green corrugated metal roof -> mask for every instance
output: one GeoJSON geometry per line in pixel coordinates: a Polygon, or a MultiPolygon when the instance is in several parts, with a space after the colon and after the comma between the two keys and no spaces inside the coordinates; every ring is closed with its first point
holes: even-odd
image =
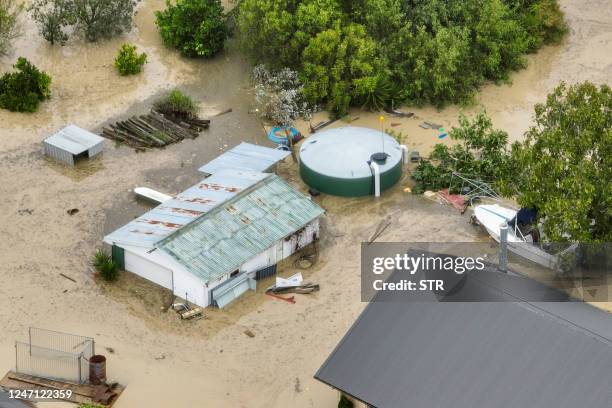
{"type": "Polygon", "coordinates": [[[241,264],[271,247],[275,242],[292,234],[323,214],[324,210],[303,194],[295,190],[286,182],[276,175],[271,175],[255,185],[159,242],[156,246],[175,258],[195,275],[208,282],[237,269],[241,264]]]}

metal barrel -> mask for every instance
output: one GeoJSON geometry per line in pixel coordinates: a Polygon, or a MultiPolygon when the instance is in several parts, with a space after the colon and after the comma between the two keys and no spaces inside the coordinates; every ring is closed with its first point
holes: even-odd
{"type": "Polygon", "coordinates": [[[89,373],[90,383],[94,385],[106,384],[106,357],[102,355],[95,355],[90,358],[89,363],[89,373]]]}

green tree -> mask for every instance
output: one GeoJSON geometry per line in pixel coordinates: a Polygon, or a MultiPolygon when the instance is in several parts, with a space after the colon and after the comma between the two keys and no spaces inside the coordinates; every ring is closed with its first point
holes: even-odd
{"type": "Polygon", "coordinates": [[[238,29],[241,45],[248,55],[257,63],[265,63],[273,68],[292,67],[297,66],[300,51],[288,46],[291,42],[295,28],[294,14],[297,8],[297,1],[291,0],[242,0],[239,6],[238,29]]]}
{"type": "Polygon", "coordinates": [[[356,24],[350,24],[340,27],[338,23],[335,28],[323,31],[310,41],[308,46],[304,50],[302,58],[303,68],[302,78],[305,84],[304,93],[308,101],[312,104],[317,104],[327,100],[328,109],[338,116],[346,114],[353,98],[361,96],[358,86],[369,78],[376,78],[382,64],[377,55],[375,42],[367,34],[364,26],[356,24]]]}
{"type": "Polygon", "coordinates": [[[0,0],[0,57],[6,55],[11,51],[12,41],[18,37],[21,33],[18,24],[18,19],[23,9],[23,4],[15,0],[0,0]]]}
{"type": "Polygon", "coordinates": [[[132,26],[133,15],[136,2],[133,0],[71,0],[75,22],[75,28],[82,33],[87,40],[93,42],[114,37],[130,30],[132,26]]]}
{"type": "Polygon", "coordinates": [[[64,45],[68,39],[68,34],[66,30],[69,25],[74,22],[73,5],[72,0],[36,0],[29,6],[28,10],[36,23],[41,36],[52,44],[56,44],[64,45]]]}
{"type": "Polygon", "coordinates": [[[223,9],[220,0],[177,0],[176,4],[167,3],[166,10],[156,12],[156,23],[163,41],[168,46],[179,49],[182,54],[189,57],[211,57],[223,49],[228,32],[223,14],[223,9]]]}
{"type": "Polygon", "coordinates": [[[24,58],[20,57],[14,67],[17,71],[6,73],[0,77],[0,108],[21,112],[33,112],[37,110],[40,102],[50,97],[51,76],[41,71],[24,58]]]}
{"type": "Polygon", "coordinates": [[[419,185],[415,192],[420,193],[427,189],[436,190],[443,188],[449,188],[454,191],[458,186],[451,185],[452,173],[456,172],[468,177],[491,183],[499,189],[507,190],[504,183],[508,178],[510,166],[507,145],[508,135],[505,131],[494,129],[491,120],[485,113],[481,112],[471,120],[462,114],[459,118],[459,127],[453,127],[449,133],[451,139],[460,142],[451,146],[443,144],[437,144],[430,158],[438,164],[434,166],[430,161],[424,161],[418,165],[412,176],[419,185]]]}
{"type": "Polygon", "coordinates": [[[543,232],[550,241],[612,242],[612,91],[608,85],[597,86],[588,82],[571,86],[561,83],[547,98],[546,103],[535,105],[535,125],[528,130],[525,141],[512,145],[513,183],[520,205],[537,208],[543,224],[543,232]]]}
{"type": "Polygon", "coordinates": [[[128,44],[123,44],[120,49],[117,57],[114,62],[115,67],[116,67],[121,75],[133,75],[141,72],[143,66],[147,61],[147,57],[146,53],[138,54],[136,46],[128,44]]]}

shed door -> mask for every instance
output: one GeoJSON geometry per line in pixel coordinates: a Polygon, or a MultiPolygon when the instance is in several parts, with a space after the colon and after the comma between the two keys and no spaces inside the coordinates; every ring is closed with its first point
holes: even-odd
{"type": "Polygon", "coordinates": [[[223,308],[239,297],[249,289],[249,278],[247,274],[243,273],[234,278],[227,281],[213,289],[212,296],[213,301],[219,308],[223,308]]]}

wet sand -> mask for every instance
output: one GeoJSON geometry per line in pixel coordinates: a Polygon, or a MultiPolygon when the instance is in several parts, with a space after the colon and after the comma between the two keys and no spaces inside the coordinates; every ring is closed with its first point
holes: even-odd
{"type": "MultiPolygon", "coordinates": [[[[105,233],[147,209],[134,201],[130,190],[141,184],[170,193],[181,191],[200,178],[195,169],[221,151],[242,141],[266,143],[260,123],[249,113],[248,64],[232,46],[213,61],[189,61],[162,47],[153,22],[153,11],[163,7],[163,0],[145,0],[139,7],[136,30],[125,37],[91,46],[76,41],[63,48],[46,45],[37,35],[30,22],[13,58],[0,59],[0,72],[9,68],[18,54],[25,56],[54,76],[53,96],[36,114],[20,114],[0,111],[0,181],[0,256],[0,373],[14,366],[14,340],[26,340],[28,326],[37,326],[96,337],[98,351],[107,355],[109,376],[129,385],[116,407],[334,407],[338,394],[311,377],[365,305],[359,302],[359,242],[369,237],[383,217],[392,216],[395,223],[379,239],[393,241],[468,241],[486,239],[485,235],[471,227],[455,210],[403,192],[408,176],[381,199],[340,199],[324,196],[317,199],[326,210],[318,264],[306,273],[323,288],[318,294],[298,296],[295,306],[267,297],[259,291],[245,295],[225,311],[207,310],[207,319],[182,323],[174,312],[161,310],[169,294],[128,273],[113,285],[104,284],[94,277],[88,262],[105,233]],[[210,129],[196,139],[142,154],[108,143],[103,157],[72,170],[43,158],[39,141],[68,122],[95,130],[108,120],[145,110],[157,94],[176,85],[200,99],[202,117],[233,107],[233,113],[214,118],[210,129]],[[118,47],[127,40],[148,53],[150,60],[140,77],[121,78],[111,66],[118,47]],[[59,276],[60,271],[78,280],[76,284],[59,276]],[[80,213],[70,216],[65,211],[77,207],[80,213]],[[243,334],[246,328],[255,333],[254,339],[243,334]],[[104,348],[113,347],[113,355],[104,348]]],[[[530,123],[533,103],[542,101],[559,80],[609,82],[612,76],[612,5],[608,0],[574,1],[561,2],[572,31],[564,42],[529,57],[529,68],[513,75],[513,85],[485,85],[477,100],[491,115],[495,125],[508,131],[517,140],[530,123]]],[[[440,123],[447,128],[456,123],[459,107],[443,109],[405,107],[419,117],[408,119],[385,118],[385,126],[404,133],[409,147],[425,155],[438,140],[436,131],[418,128],[421,119],[440,123]]],[[[352,124],[379,128],[378,113],[354,111],[349,117],[361,117],[352,124]]],[[[279,172],[299,188],[304,189],[289,158],[279,172]]],[[[296,270],[288,263],[281,273],[290,274],[296,270]]],[[[467,113],[477,112],[480,106],[466,108],[467,113]]]]}

